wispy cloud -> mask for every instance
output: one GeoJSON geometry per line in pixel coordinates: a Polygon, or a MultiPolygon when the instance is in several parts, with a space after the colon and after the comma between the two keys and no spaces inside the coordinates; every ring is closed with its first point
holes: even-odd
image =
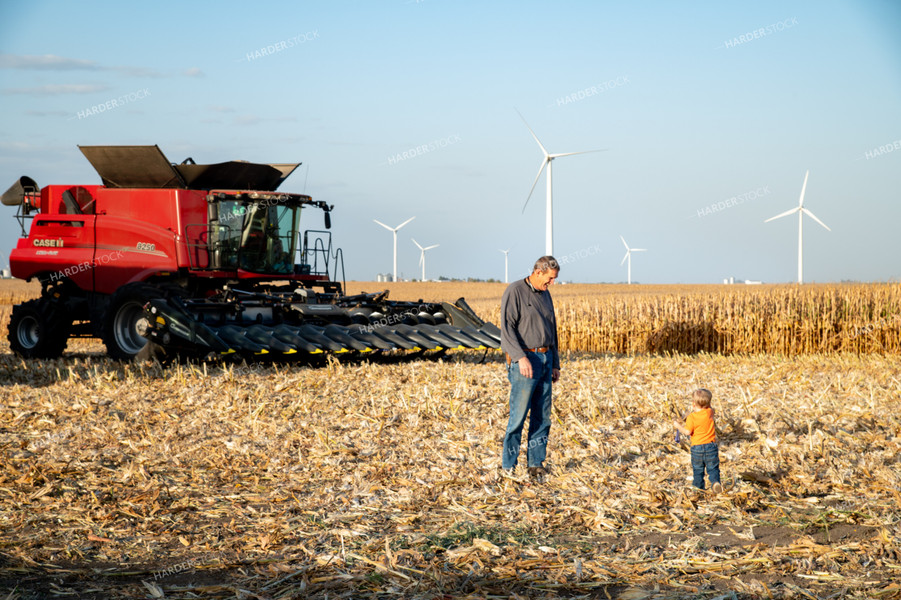
{"type": "MultiPolygon", "coordinates": [[[[145,67],[127,66],[105,66],[93,61],[64,57],[50,54],[46,55],[26,55],[0,54],[0,69],[10,69],[40,71],[80,71],[113,72],[132,77],[149,78],[159,78],[165,76],[159,71],[145,67]]],[[[189,69],[187,73],[191,76],[190,72],[198,69],[189,69]]]]}
{"type": "Polygon", "coordinates": [[[282,117],[266,118],[250,115],[240,116],[234,118],[234,124],[238,126],[251,126],[260,124],[266,121],[275,122],[295,122],[298,120],[293,117],[282,117]]]}
{"type": "Polygon", "coordinates": [[[24,112],[27,116],[42,117],[66,117],[70,116],[70,112],[55,110],[46,111],[32,110],[28,110],[24,112]]]}
{"type": "Polygon", "coordinates": [[[50,96],[70,94],[88,94],[106,91],[111,89],[108,85],[102,84],[50,84],[34,87],[12,88],[3,89],[2,94],[15,95],[50,96]]]}
{"type": "Polygon", "coordinates": [[[157,70],[144,67],[122,66],[113,66],[111,67],[102,67],[101,70],[119,73],[129,77],[144,78],[161,78],[166,76],[157,70]]]}
{"type": "Polygon", "coordinates": [[[40,149],[37,145],[29,142],[19,141],[0,141],[0,152],[21,152],[36,151],[40,149]]]}
{"type": "Polygon", "coordinates": [[[206,76],[204,72],[200,69],[196,67],[186,69],[183,73],[184,76],[196,78],[202,78],[206,76]]]}
{"type": "Polygon", "coordinates": [[[51,70],[55,71],[78,70],[98,70],[103,69],[96,62],[62,57],[54,55],[22,55],[0,54],[0,68],[11,69],[34,70],[51,70]]]}
{"type": "Polygon", "coordinates": [[[234,108],[232,107],[220,105],[208,105],[202,109],[207,116],[199,120],[201,123],[210,124],[224,124],[222,118],[218,115],[222,115],[236,112],[234,108]]]}
{"type": "Polygon", "coordinates": [[[263,120],[262,118],[255,116],[239,116],[234,119],[234,124],[241,126],[249,126],[256,125],[262,122],[263,120]]]}

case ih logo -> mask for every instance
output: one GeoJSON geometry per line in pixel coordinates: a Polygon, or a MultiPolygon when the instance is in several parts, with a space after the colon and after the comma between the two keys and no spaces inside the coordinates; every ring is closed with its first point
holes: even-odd
{"type": "Polygon", "coordinates": [[[63,247],[64,243],[62,239],[34,239],[33,242],[33,246],[40,247],[63,247]]]}

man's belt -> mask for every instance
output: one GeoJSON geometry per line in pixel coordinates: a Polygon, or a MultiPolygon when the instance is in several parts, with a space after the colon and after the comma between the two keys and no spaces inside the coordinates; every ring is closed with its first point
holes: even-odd
{"type": "MultiPolygon", "coordinates": [[[[528,348],[524,349],[525,352],[544,353],[548,352],[550,349],[550,347],[538,347],[534,348],[528,348]]],[[[512,360],[511,356],[507,353],[505,353],[506,358],[506,362],[508,366],[511,364],[512,360]]]]}

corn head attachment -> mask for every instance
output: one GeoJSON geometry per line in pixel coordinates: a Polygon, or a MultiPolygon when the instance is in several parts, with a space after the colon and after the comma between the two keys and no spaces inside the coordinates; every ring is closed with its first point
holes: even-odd
{"type": "MultiPolygon", "coordinates": [[[[249,292],[229,288],[207,299],[174,298],[151,299],[144,308],[146,325],[143,335],[158,347],[189,356],[236,355],[245,358],[297,358],[324,353],[440,353],[453,349],[477,349],[500,348],[500,333],[497,327],[478,318],[461,297],[456,304],[423,302],[389,301],[387,292],[336,297],[324,302],[304,289],[262,292],[249,292]]],[[[149,352],[159,350],[151,346],[149,352]]]]}

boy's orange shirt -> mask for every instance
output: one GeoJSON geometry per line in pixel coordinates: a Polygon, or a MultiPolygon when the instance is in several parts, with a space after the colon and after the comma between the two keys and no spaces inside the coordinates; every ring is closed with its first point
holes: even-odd
{"type": "Polygon", "coordinates": [[[712,408],[707,408],[698,410],[689,414],[686,420],[685,428],[691,432],[691,445],[694,446],[714,442],[716,441],[715,425],[712,416],[712,408]]]}

